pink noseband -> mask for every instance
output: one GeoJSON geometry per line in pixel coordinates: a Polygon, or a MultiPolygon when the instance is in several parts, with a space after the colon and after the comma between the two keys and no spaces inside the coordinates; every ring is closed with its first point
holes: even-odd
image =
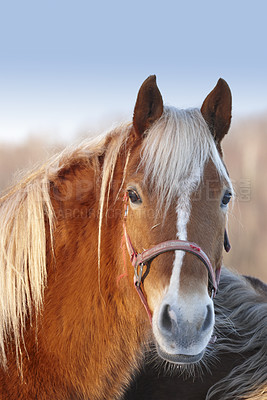
{"type": "Polygon", "coordinates": [[[126,220],[128,208],[127,206],[128,197],[126,193],[124,197],[125,207],[125,213],[123,225],[124,236],[131,263],[134,268],[134,285],[145,308],[151,323],[152,319],[152,314],[150,310],[145,296],[141,288],[141,284],[149,272],[150,262],[159,255],[166,252],[179,250],[187,252],[192,254],[199,258],[205,266],[208,272],[209,280],[209,287],[211,294],[211,298],[214,298],[217,291],[220,277],[220,267],[214,272],[211,262],[205,252],[196,244],[192,242],[175,239],[159,243],[151,248],[140,253],[136,253],[126,229],[126,220]],[[146,264],[146,270],[143,275],[143,270],[146,264]]]}

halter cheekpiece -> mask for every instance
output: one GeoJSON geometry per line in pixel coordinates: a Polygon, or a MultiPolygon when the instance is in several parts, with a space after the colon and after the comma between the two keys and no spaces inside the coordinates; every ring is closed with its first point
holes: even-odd
{"type": "MultiPolygon", "coordinates": [[[[209,289],[212,299],[213,299],[218,289],[221,268],[219,268],[214,272],[211,262],[205,252],[196,244],[192,242],[176,239],[159,243],[151,248],[140,253],[137,253],[131,241],[126,228],[126,222],[128,211],[128,194],[124,193],[124,211],[123,230],[125,242],[130,258],[131,263],[134,268],[134,285],[150,319],[150,323],[152,320],[152,314],[144,294],[141,287],[145,278],[148,275],[151,261],[158,256],[166,252],[179,250],[187,252],[192,254],[199,258],[205,266],[208,272],[209,282],[209,289]]],[[[226,231],[225,230],[224,246],[226,251],[230,251],[230,247],[226,231]],[[225,245],[227,241],[228,246],[225,245]]]]}

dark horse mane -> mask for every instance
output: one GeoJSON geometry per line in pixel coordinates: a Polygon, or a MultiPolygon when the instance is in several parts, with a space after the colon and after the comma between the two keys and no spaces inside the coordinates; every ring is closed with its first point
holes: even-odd
{"type": "Polygon", "coordinates": [[[223,268],[218,294],[215,299],[215,307],[216,319],[215,330],[217,338],[215,344],[209,344],[203,360],[196,366],[176,367],[160,360],[152,346],[146,355],[144,364],[138,376],[133,379],[131,387],[123,400],[196,400],[263,399],[267,399],[267,365],[266,361],[267,349],[267,285],[258,279],[249,276],[243,277],[223,268]]]}

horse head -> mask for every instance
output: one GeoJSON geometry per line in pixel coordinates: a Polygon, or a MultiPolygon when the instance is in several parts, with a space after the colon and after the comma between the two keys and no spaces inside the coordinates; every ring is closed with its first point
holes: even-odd
{"type": "Polygon", "coordinates": [[[221,143],[230,126],[231,114],[231,92],[226,82],[220,79],[215,87],[205,100],[201,109],[181,110],[164,106],[161,94],[157,86],[155,76],[150,76],[142,85],[138,94],[133,116],[133,143],[129,152],[128,163],[125,174],[124,189],[125,196],[124,235],[130,258],[135,268],[135,283],[141,293],[140,297],[151,317],[152,328],[159,355],[166,360],[176,363],[191,363],[199,361],[212,337],[214,324],[213,290],[216,283],[212,282],[212,276],[216,276],[218,282],[221,265],[227,209],[232,193],[232,186],[222,159],[221,143]],[[211,268],[205,268],[203,259],[196,257],[198,251],[204,253],[210,262],[211,268]],[[142,254],[152,253],[152,257],[141,264],[142,254]],[[167,247],[173,243],[173,247],[163,251],[158,251],[161,243],[167,247]],[[179,247],[179,243],[189,246],[185,248],[179,247]],[[149,251],[156,247],[156,252],[149,251]]]}

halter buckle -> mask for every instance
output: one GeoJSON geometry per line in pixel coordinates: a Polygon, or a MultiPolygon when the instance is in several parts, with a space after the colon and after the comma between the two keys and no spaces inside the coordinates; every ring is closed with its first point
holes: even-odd
{"type": "Polygon", "coordinates": [[[135,280],[135,285],[139,287],[141,283],[142,279],[144,264],[145,263],[139,263],[141,264],[136,264],[135,268],[134,266],[135,280]],[[138,268],[140,265],[139,271],[138,273],[138,268]]]}

